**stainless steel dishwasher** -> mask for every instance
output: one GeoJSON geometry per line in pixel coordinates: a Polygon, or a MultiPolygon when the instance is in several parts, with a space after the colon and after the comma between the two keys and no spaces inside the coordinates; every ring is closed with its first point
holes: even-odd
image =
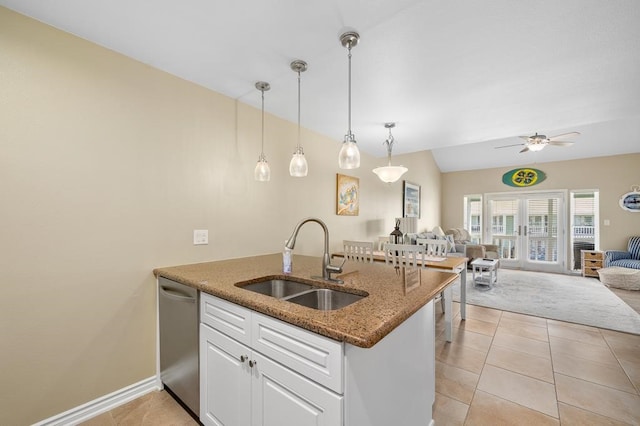
{"type": "Polygon", "coordinates": [[[159,313],[160,358],[161,381],[171,394],[176,397],[197,416],[199,416],[199,316],[199,292],[195,289],[160,276],[158,283],[159,313]]]}

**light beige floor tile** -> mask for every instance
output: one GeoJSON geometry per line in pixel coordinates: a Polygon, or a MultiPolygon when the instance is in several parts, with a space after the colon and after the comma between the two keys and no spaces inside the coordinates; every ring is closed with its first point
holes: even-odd
{"type": "Polygon", "coordinates": [[[485,351],[480,351],[463,346],[450,343],[445,343],[438,341],[436,344],[436,360],[477,374],[481,373],[486,358],[487,352],[485,351]]]}
{"type": "Polygon", "coordinates": [[[502,330],[498,330],[493,340],[493,345],[507,348],[532,355],[551,359],[549,343],[524,337],[516,336],[506,333],[502,330]]]}
{"type": "Polygon", "coordinates": [[[640,396],[621,391],[597,384],[557,373],[555,378],[558,401],[589,411],[624,422],[631,424],[638,424],[638,419],[640,419],[640,396]]]}
{"type": "Polygon", "coordinates": [[[501,318],[525,323],[545,327],[547,326],[547,319],[545,318],[537,317],[518,313],[503,311],[501,318]]]}
{"type": "Polygon", "coordinates": [[[556,322],[553,323],[549,322],[548,327],[549,336],[565,338],[566,339],[575,340],[584,343],[601,346],[607,346],[607,343],[598,329],[591,327],[578,328],[570,326],[566,323],[556,322]]]}
{"type": "Polygon", "coordinates": [[[625,372],[634,386],[638,394],[640,394],[640,362],[636,362],[621,360],[620,363],[625,372]]]}
{"type": "Polygon", "coordinates": [[[490,336],[494,335],[497,327],[497,323],[489,322],[470,318],[468,315],[466,321],[454,322],[455,330],[461,330],[470,331],[490,336]]]}
{"type": "Polygon", "coordinates": [[[479,320],[492,323],[498,323],[501,317],[502,311],[484,307],[473,305],[467,305],[466,314],[467,312],[467,319],[472,319],[479,320]]]}
{"type": "Polygon", "coordinates": [[[599,330],[595,327],[581,324],[551,319],[547,319],[548,326],[549,325],[556,326],[569,327],[577,329],[579,329],[587,331],[594,331],[599,330]]]}
{"type": "Polygon", "coordinates": [[[558,419],[552,417],[507,400],[498,397],[481,391],[477,391],[471,404],[465,425],[468,426],[533,426],[560,425],[558,419]]]}
{"type": "MultiPolygon", "coordinates": [[[[453,332],[452,344],[464,346],[487,353],[492,343],[492,336],[488,336],[483,334],[477,333],[463,329],[456,329],[454,333],[453,332]]],[[[445,341],[445,334],[441,334],[437,338],[445,341]]]]}
{"type": "Polygon", "coordinates": [[[112,416],[110,412],[106,412],[80,424],[82,426],[115,426],[117,425],[112,416]]]}
{"type": "Polygon", "coordinates": [[[436,425],[441,426],[463,426],[469,407],[468,405],[456,400],[436,392],[435,401],[433,405],[433,419],[436,425]]]}
{"type": "Polygon", "coordinates": [[[479,374],[478,374],[436,361],[436,391],[444,395],[462,402],[466,404],[470,404],[477,384],[479,379],[479,374]]]}
{"type": "Polygon", "coordinates": [[[605,364],[614,365],[618,365],[618,361],[609,347],[594,345],[589,344],[570,339],[566,339],[552,336],[550,338],[551,355],[563,354],[571,357],[589,360],[605,364]]]}
{"type": "Polygon", "coordinates": [[[627,426],[628,424],[608,417],[602,416],[592,412],[568,405],[563,403],[559,403],[560,420],[562,426],[583,426],[587,425],[592,426],[627,426]]]}
{"type": "Polygon", "coordinates": [[[602,330],[602,334],[605,340],[616,356],[620,360],[624,360],[634,362],[640,362],[640,335],[636,335],[607,330],[602,330]]]}
{"type": "Polygon", "coordinates": [[[550,360],[546,358],[534,356],[507,348],[496,346],[492,346],[487,357],[486,363],[495,366],[521,374],[553,384],[554,380],[552,365],[550,360]]]}
{"type": "Polygon", "coordinates": [[[562,354],[555,354],[552,359],[554,372],[596,383],[616,389],[632,393],[636,393],[635,388],[620,365],[603,364],[562,354]]]}
{"type": "Polygon", "coordinates": [[[507,400],[524,406],[548,415],[553,417],[558,418],[558,414],[557,403],[554,385],[540,380],[529,377],[490,365],[486,365],[483,370],[478,385],[478,389],[507,400]]]}
{"type": "Polygon", "coordinates": [[[549,340],[548,334],[546,326],[542,327],[537,325],[529,324],[518,321],[502,318],[498,326],[498,330],[502,330],[506,333],[518,336],[525,337],[546,342],[550,341],[549,340]]]}

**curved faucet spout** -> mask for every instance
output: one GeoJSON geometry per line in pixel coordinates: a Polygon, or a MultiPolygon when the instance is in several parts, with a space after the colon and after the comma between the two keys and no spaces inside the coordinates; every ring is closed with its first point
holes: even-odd
{"type": "Polygon", "coordinates": [[[312,217],[307,217],[309,218],[302,219],[295,227],[291,235],[284,246],[289,249],[293,249],[296,243],[296,239],[300,229],[306,222],[316,222],[323,228],[324,236],[324,244],[323,263],[322,278],[325,280],[342,283],[342,280],[335,279],[331,278],[331,273],[342,273],[342,266],[335,266],[330,264],[329,245],[329,233],[326,224],[320,219],[312,217]]]}

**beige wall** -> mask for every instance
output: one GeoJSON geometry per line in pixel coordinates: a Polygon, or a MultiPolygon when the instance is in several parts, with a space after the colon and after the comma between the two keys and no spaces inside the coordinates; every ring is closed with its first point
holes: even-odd
{"type": "Polygon", "coordinates": [[[624,211],[619,206],[619,200],[622,195],[631,190],[632,185],[640,185],[640,153],[614,156],[588,159],[536,164],[531,166],[544,171],[547,176],[545,181],[531,188],[512,188],[502,183],[502,175],[513,167],[449,173],[442,173],[442,216],[443,228],[461,227],[463,223],[463,195],[501,192],[517,192],[537,190],[581,190],[585,189],[600,190],[600,249],[626,249],[628,237],[640,234],[640,213],[624,211]],[[610,220],[610,226],[604,226],[604,220],[610,220]]]}
{"type": "MultiPolygon", "coordinates": [[[[370,170],[385,161],[363,155],[362,168],[345,174],[360,177],[360,217],[335,216],[335,189],[340,134],[333,139],[303,130],[303,145],[309,161],[310,175],[304,179],[288,177],[288,164],[297,134],[295,125],[267,114],[265,150],[274,174],[270,183],[254,182],[253,170],[260,148],[260,111],[19,15],[0,7],[0,226],[2,286],[0,301],[0,384],[0,424],[29,424],[49,417],[149,377],[155,374],[155,281],[151,271],[156,267],[280,251],[296,222],[307,215],[325,219],[332,235],[331,248],[338,249],[341,239],[373,239],[393,229],[393,218],[401,215],[402,183],[382,184],[370,170]],[[209,246],[192,246],[192,229],[209,229],[209,246]]],[[[440,174],[429,151],[393,158],[411,169],[405,178],[422,185],[423,218],[419,228],[428,230],[440,222],[440,174]]],[[[296,253],[320,254],[322,243],[321,229],[311,223],[300,233],[296,253]]],[[[275,89],[266,98],[279,96],[275,89]]]]}

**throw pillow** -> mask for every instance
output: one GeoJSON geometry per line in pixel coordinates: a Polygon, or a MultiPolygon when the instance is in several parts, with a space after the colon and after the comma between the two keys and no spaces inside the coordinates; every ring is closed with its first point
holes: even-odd
{"type": "Polygon", "coordinates": [[[445,238],[448,242],[449,244],[449,248],[448,252],[451,253],[456,253],[456,249],[455,242],[453,236],[454,235],[446,235],[445,238]]]}

